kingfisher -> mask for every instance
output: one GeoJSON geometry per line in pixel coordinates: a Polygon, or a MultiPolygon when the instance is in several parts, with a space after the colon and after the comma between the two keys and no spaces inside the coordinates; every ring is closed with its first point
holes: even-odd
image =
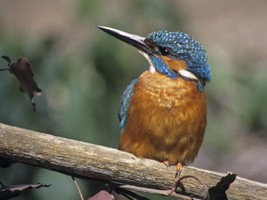
{"type": "Polygon", "coordinates": [[[206,52],[202,44],[195,40],[188,34],[181,32],[177,32],[161,31],[153,32],[146,37],[143,37],[112,28],[101,26],[96,26],[100,29],[114,37],[136,48],[147,60],[149,64],[149,69],[144,72],[137,78],[132,81],[127,87],[122,96],[119,109],[120,131],[119,149],[133,154],[138,157],[152,159],[165,163],[167,166],[172,165],[176,165],[177,173],[181,171],[182,166],[190,164],[195,159],[202,144],[207,121],[206,100],[204,89],[207,82],[211,81],[211,69],[208,63],[206,52]]]}

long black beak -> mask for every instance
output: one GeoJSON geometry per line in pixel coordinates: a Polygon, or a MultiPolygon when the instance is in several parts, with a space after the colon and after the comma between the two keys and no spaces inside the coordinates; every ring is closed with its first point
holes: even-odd
{"type": "Polygon", "coordinates": [[[119,30],[107,27],[101,26],[97,26],[97,28],[98,28],[109,34],[122,41],[135,47],[139,50],[149,55],[155,54],[155,51],[145,43],[145,38],[137,35],[132,34],[119,30]]]}

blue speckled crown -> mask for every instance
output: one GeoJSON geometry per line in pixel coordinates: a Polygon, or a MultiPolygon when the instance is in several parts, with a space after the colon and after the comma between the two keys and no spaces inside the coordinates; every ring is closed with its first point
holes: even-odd
{"type": "Polygon", "coordinates": [[[168,48],[172,51],[171,56],[177,59],[184,60],[186,61],[187,65],[186,69],[205,81],[209,81],[211,78],[211,72],[210,67],[207,61],[207,57],[206,52],[203,46],[199,42],[195,40],[189,35],[185,33],[180,32],[157,31],[159,32],[154,32],[148,35],[146,39],[150,43],[158,47],[168,48]]]}

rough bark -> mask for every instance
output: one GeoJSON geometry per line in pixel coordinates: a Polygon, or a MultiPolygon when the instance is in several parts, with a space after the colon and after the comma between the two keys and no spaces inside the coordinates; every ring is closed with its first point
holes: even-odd
{"type": "MultiPolygon", "coordinates": [[[[152,160],[138,158],[131,154],[114,149],[106,147],[83,142],[55,136],[48,134],[33,131],[2,124],[0,124],[0,157],[35,166],[86,179],[90,178],[100,180],[125,184],[139,187],[132,187],[132,190],[140,190],[140,188],[150,188],[164,190],[171,188],[176,180],[174,177],[175,173],[175,167],[168,168],[162,163],[152,160]]],[[[257,182],[238,177],[227,192],[229,199],[266,199],[267,195],[267,184],[257,182]]],[[[181,175],[192,175],[197,177],[209,187],[214,186],[225,174],[205,170],[192,167],[184,167],[181,175]]],[[[195,198],[202,198],[205,194],[203,187],[196,181],[192,179],[184,179],[183,183],[188,193],[192,194],[195,198]]]]}

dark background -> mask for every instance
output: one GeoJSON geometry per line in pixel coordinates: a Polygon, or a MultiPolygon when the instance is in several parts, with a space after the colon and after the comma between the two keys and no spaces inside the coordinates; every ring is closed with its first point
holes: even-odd
{"type": "MultiPolygon", "coordinates": [[[[127,84],[147,69],[148,63],[135,49],[96,29],[94,25],[102,25],[116,28],[143,36],[157,30],[183,31],[188,33],[203,44],[208,53],[213,75],[212,82],[206,86],[208,101],[208,124],[204,143],[198,157],[192,165],[203,168],[221,172],[234,172],[243,177],[267,183],[267,150],[266,146],[267,126],[267,44],[266,1],[237,0],[232,2],[206,0],[200,1],[142,0],[101,0],[54,1],[28,0],[23,1],[7,0],[0,0],[0,55],[10,56],[14,63],[17,58],[27,56],[33,65],[36,80],[43,91],[43,95],[34,99],[37,104],[37,111],[33,112],[31,105],[26,96],[19,91],[17,80],[7,72],[0,72],[0,122],[37,131],[116,148],[118,142],[119,132],[117,114],[120,97],[127,84]]],[[[33,183],[40,182],[53,185],[49,188],[28,192],[16,199],[79,199],[70,177],[58,173],[19,164],[7,169],[0,169],[0,180],[6,184],[33,183]]],[[[79,179],[81,188],[85,194],[89,194],[88,189],[94,187],[79,179]]],[[[0,60],[0,66],[6,67],[6,61],[0,60]]]]}

